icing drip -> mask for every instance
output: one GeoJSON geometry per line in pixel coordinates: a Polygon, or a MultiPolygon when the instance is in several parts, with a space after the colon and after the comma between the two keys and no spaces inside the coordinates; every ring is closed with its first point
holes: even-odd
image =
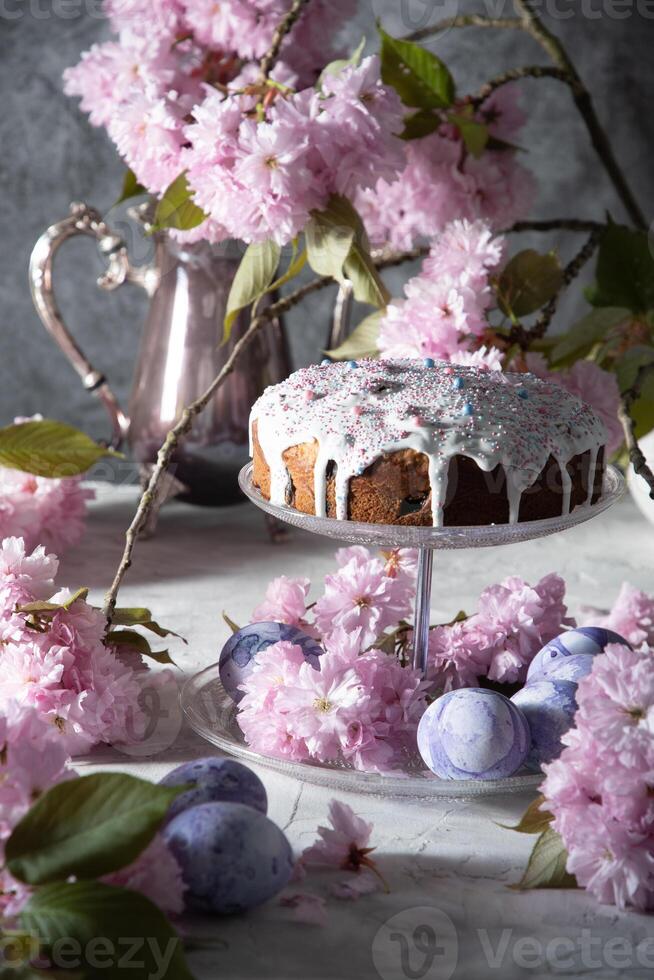
{"type": "Polygon", "coordinates": [[[566,464],[585,451],[590,455],[588,502],[592,499],[594,466],[607,436],[603,425],[590,408],[564,389],[529,374],[508,374],[440,363],[428,367],[421,361],[362,360],[355,364],[328,363],[299,370],[281,384],[268,388],[253,407],[249,424],[256,422],[258,439],[271,475],[270,501],[280,506],[288,501],[289,477],[283,457],[287,448],[316,441],[318,448],[314,469],[315,515],[325,516],[329,465],[335,466],[336,518],[347,519],[349,483],[384,454],[408,448],[427,457],[434,525],[442,525],[450,460],[457,455],[472,458],[486,473],[501,465],[505,474],[510,523],[517,523],[523,492],[535,482],[551,455],[557,460],[561,473],[564,514],[570,511],[572,483],[566,464]]]}

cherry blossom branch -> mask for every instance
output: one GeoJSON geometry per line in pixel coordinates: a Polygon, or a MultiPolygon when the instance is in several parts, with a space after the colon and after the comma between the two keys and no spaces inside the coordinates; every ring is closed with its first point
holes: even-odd
{"type": "Polygon", "coordinates": [[[654,500],[654,474],[648,465],[645,457],[638,443],[635,433],[635,422],[631,414],[631,409],[640,396],[645,379],[654,369],[654,362],[640,366],[632,387],[622,394],[618,417],[623,427],[626,445],[630,461],[636,474],[648,483],[650,499],[654,500]]]}
{"type": "Polygon", "coordinates": [[[564,83],[568,81],[566,73],[560,67],[546,66],[526,66],[510,69],[485,83],[471,100],[473,106],[478,107],[490,97],[496,90],[509,83],[525,78],[554,78],[564,83]]]}
{"type": "Polygon", "coordinates": [[[452,17],[414,32],[404,39],[419,42],[451,28],[478,27],[505,29],[519,29],[531,36],[546,52],[558,70],[557,76],[569,86],[574,101],[588,131],[592,144],[631,220],[637,228],[644,229],[648,226],[645,218],[616,159],[610,142],[598,118],[590,95],[560,40],[546,28],[532,8],[530,0],[514,0],[514,6],[519,18],[491,18],[473,14],[452,17]]]}
{"type": "Polygon", "coordinates": [[[532,8],[531,0],[514,0],[514,5],[525,31],[536,40],[547,53],[555,65],[565,74],[574,101],[590,135],[592,144],[604,167],[618,195],[635,226],[642,229],[648,227],[645,218],[630,188],[613,152],[612,146],[598,118],[590,95],[561,42],[542,22],[532,8]]]}
{"type": "Polygon", "coordinates": [[[547,232],[555,230],[565,230],[573,232],[600,232],[606,227],[604,223],[592,220],[563,218],[559,219],[536,220],[518,221],[501,233],[504,234],[530,232],[547,232]]]}
{"type": "Polygon", "coordinates": [[[408,34],[402,39],[417,43],[453,28],[474,27],[504,29],[523,29],[522,21],[517,18],[491,18],[478,14],[468,14],[446,18],[434,24],[408,34]]]}
{"type": "Polygon", "coordinates": [[[278,58],[285,37],[292,29],[310,0],[293,0],[291,7],[286,15],[275,29],[270,47],[261,60],[260,65],[260,74],[262,82],[267,80],[278,58]]]}
{"type": "Polygon", "coordinates": [[[577,276],[587,261],[591,258],[599,244],[602,230],[602,225],[598,229],[594,229],[585,244],[563,270],[561,286],[543,308],[538,319],[531,328],[526,328],[520,323],[514,324],[509,335],[509,343],[518,345],[522,350],[526,350],[533,342],[540,339],[545,335],[555,313],[561,296],[563,292],[577,276]]]}

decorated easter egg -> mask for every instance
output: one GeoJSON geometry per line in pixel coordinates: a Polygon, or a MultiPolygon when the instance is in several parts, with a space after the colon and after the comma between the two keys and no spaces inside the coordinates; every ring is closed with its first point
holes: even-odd
{"type": "Polygon", "coordinates": [[[534,771],[538,771],[542,765],[558,757],[562,750],[561,736],[572,726],[577,708],[576,697],[577,685],[571,681],[551,678],[536,678],[517,693],[510,700],[520,709],[527,720],[531,735],[531,746],[526,765],[534,771]]]}
{"type": "Polygon", "coordinates": [[[539,672],[528,678],[527,684],[531,685],[545,679],[568,681],[576,684],[580,679],[590,673],[595,659],[592,654],[576,654],[571,656],[559,657],[547,661],[539,672]]]}
{"type": "Polygon", "coordinates": [[[616,643],[629,646],[628,642],[622,637],[616,633],[600,627],[580,627],[564,632],[544,646],[536,655],[529,666],[527,674],[528,681],[535,675],[546,672],[552,661],[565,657],[569,657],[582,654],[594,656],[602,652],[609,643],[616,643]]]}
{"type": "Polygon", "coordinates": [[[526,719],[518,708],[508,699],[495,691],[479,688],[468,688],[448,692],[432,703],[421,719],[418,730],[418,747],[425,764],[439,777],[453,779],[494,779],[510,776],[523,765],[531,744],[531,738],[526,719]]]}
{"type": "Polygon", "coordinates": [[[280,829],[264,815],[251,807],[238,803],[215,802],[201,804],[181,812],[162,829],[163,837],[179,864],[187,888],[186,901],[188,907],[208,912],[227,914],[241,912],[262,904],[280,891],[290,880],[294,865],[293,855],[287,839],[280,829]]]}
{"type": "Polygon", "coordinates": [[[210,802],[232,802],[247,805],[265,814],[267,810],[267,795],[264,785],[256,774],[238,761],[228,758],[214,756],[185,763],[172,771],[161,780],[162,785],[173,787],[190,784],[191,788],[176,798],[171,805],[166,820],[168,822],[181,812],[199,804],[210,802]]]}
{"type": "Polygon", "coordinates": [[[271,621],[251,624],[239,630],[230,637],[223,647],[219,660],[219,672],[221,681],[225,690],[235,702],[239,702],[244,694],[238,689],[251,669],[257,655],[271,645],[281,641],[292,643],[302,647],[305,658],[315,669],[320,670],[319,659],[323,651],[319,643],[296,627],[271,621]]]}

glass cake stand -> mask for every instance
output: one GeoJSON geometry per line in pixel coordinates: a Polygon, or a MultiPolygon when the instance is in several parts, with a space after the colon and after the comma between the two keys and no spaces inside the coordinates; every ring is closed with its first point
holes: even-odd
{"type": "MultiPolygon", "coordinates": [[[[492,525],[476,527],[412,527],[370,524],[311,516],[286,506],[276,506],[263,497],[252,482],[252,463],[240,470],[239,483],[246,496],[258,507],[278,520],[314,533],[347,542],[386,548],[418,548],[418,571],[414,625],[413,666],[424,673],[427,661],[433,560],[433,551],[500,546],[535,539],[572,528],[602,513],[621,498],[625,489],[625,479],[615,467],[609,466],[605,472],[601,499],[594,504],[575,508],[569,515],[509,525],[492,525]]],[[[304,780],[342,790],[412,798],[462,798],[534,789],[542,780],[541,774],[522,774],[499,780],[442,780],[426,770],[417,753],[407,755],[403,770],[387,775],[359,772],[342,763],[297,763],[258,754],[247,747],[237,721],[237,707],[223,688],[218,674],[218,664],[214,664],[188,680],[182,691],[182,707],[192,728],[214,745],[239,758],[280,771],[304,780]]]]}

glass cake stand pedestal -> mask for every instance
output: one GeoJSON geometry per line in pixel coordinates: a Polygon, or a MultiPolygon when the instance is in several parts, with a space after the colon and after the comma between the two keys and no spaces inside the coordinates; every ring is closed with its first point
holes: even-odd
{"type": "MultiPolygon", "coordinates": [[[[240,470],[239,482],[242,490],[255,505],[277,520],[317,534],[353,544],[369,545],[381,548],[417,548],[418,562],[412,660],[414,667],[424,673],[427,661],[434,551],[493,547],[531,540],[567,530],[601,514],[622,497],[626,483],[617,469],[609,466],[605,473],[601,499],[593,505],[577,507],[570,514],[548,519],[513,524],[472,527],[421,527],[368,524],[308,515],[286,506],[276,506],[263,497],[252,481],[252,463],[240,470]]],[[[384,775],[355,771],[343,763],[297,763],[262,755],[248,749],[237,722],[237,708],[220,683],[217,663],[187,680],[182,692],[182,707],[192,728],[216,746],[244,760],[263,765],[302,779],[342,790],[412,798],[461,798],[533,789],[543,780],[540,774],[520,774],[501,780],[442,780],[427,771],[416,752],[407,756],[403,771],[384,775]]]]}

